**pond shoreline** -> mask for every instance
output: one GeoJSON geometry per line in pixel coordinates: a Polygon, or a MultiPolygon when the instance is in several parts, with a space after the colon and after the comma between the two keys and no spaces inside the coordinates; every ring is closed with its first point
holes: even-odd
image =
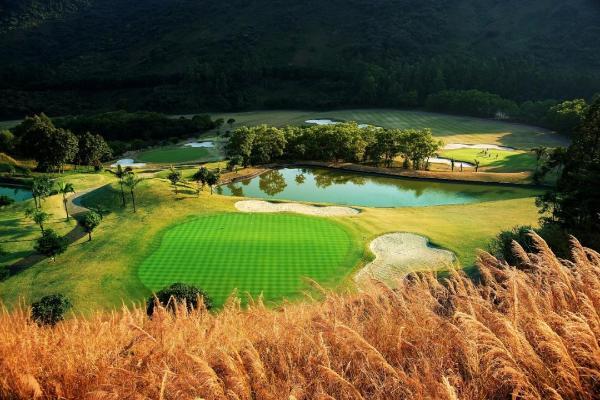
{"type": "MultiPolygon", "coordinates": [[[[297,161],[295,162],[285,162],[266,165],[264,167],[270,169],[313,167],[325,168],[335,170],[365,174],[370,175],[398,178],[445,183],[478,184],[491,186],[496,185],[521,188],[541,189],[551,187],[551,185],[527,183],[520,183],[500,181],[485,181],[474,179],[456,179],[446,175],[464,174],[460,172],[448,173],[450,172],[440,172],[405,170],[398,170],[398,171],[377,167],[373,167],[351,163],[333,163],[313,161],[297,161]],[[446,176],[439,176],[443,174],[446,176]]],[[[488,176],[493,173],[478,172],[477,174],[488,176]]]]}

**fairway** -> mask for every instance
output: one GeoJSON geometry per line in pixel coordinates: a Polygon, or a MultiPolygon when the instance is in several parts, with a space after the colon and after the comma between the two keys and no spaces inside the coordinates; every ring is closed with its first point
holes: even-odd
{"type": "Polygon", "coordinates": [[[369,124],[389,128],[431,128],[434,134],[446,143],[487,144],[495,144],[523,149],[528,149],[540,145],[552,147],[569,145],[568,139],[562,136],[538,127],[489,119],[416,111],[385,109],[354,109],[356,110],[314,111],[260,111],[214,115],[214,117],[227,119],[232,118],[236,120],[235,126],[269,124],[277,126],[294,125],[305,125],[305,121],[313,119],[330,119],[340,121],[355,121],[362,124],[369,124]]]}
{"type": "Polygon", "coordinates": [[[205,290],[217,306],[221,305],[236,288],[243,298],[248,293],[254,297],[263,293],[266,302],[296,296],[303,289],[307,288],[304,278],[310,278],[322,284],[333,284],[343,281],[344,277],[351,271],[363,254],[362,246],[355,246],[349,233],[339,224],[328,219],[287,214],[270,215],[262,214],[227,213],[193,218],[187,221],[169,228],[165,231],[152,252],[141,264],[138,271],[139,278],[150,290],[157,291],[174,282],[182,282],[195,285],[205,290]]]}
{"type": "Polygon", "coordinates": [[[480,149],[456,149],[454,150],[445,150],[440,153],[441,157],[467,162],[473,164],[475,160],[479,160],[482,171],[505,173],[527,171],[534,171],[536,168],[536,157],[532,151],[509,151],[489,150],[486,152],[480,149]]]}
{"type": "Polygon", "coordinates": [[[222,157],[217,150],[210,148],[197,148],[177,146],[169,146],[140,152],[135,157],[135,161],[150,163],[178,163],[195,161],[196,162],[207,162],[220,160],[222,157]]]}

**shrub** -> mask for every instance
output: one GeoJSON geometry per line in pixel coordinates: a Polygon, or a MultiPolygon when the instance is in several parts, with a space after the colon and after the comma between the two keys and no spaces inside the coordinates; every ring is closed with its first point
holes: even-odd
{"type": "Polygon", "coordinates": [[[13,204],[15,200],[5,195],[0,195],[0,207],[1,207],[13,204]]]}
{"type": "Polygon", "coordinates": [[[58,235],[57,233],[50,229],[44,231],[42,235],[36,242],[34,246],[35,251],[50,258],[51,257],[54,261],[56,256],[61,254],[65,252],[67,248],[68,243],[66,238],[58,235]]]}
{"type": "Polygon", "coordinates": [[[72,304],[68,298],[61,294],[54,294],[42,297],[39,301],[32,303],[31,316],[34,321],[41,325],[48,325],[52,326],[63,320],[64,315],[72,306],[72,304]]]}
{"type": "Polygon", "coordinates": [[[520,244],[526,252],[530,253],[533,249],[533,243],[529,233],[533,231],[532,226],[519,226],[507,231],[502,231],[496,238],[492,240],[488,246],[489,252],[497,258],[505,261],[511,265],[517,265],[517,260],[516,260],[512,250],[512,244],[513,240],[520,244]]]}
{"type": "Polygon", "coordinates": [[[205,308],[208,310],[212,309],[213,305],[212,300],[204,291],[193,286],[182,283],[175,283],[170,286],[158,292],[149,298],[147,304],[147,314],[152,317],[157,302],[170,311],[175,311],[176,302],[180,304],[185,303],[187,310],[190,311],[197,308],[199,298],[202,298],[205,308]]]}

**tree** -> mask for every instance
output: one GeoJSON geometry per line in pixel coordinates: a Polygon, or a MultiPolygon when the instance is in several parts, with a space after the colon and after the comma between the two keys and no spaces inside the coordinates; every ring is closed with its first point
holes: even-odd
{"type": "Polygon", "coordinates": [[[48,176],[42,175],[33,178],[32,187],[32,195],[34,199],[34,203],[36,208],[41,208],[41,201],[50,195],[52,191],[53,183],[51,179],[48,176]]]}
{"type": "Polygon", "coordinates": [[[233,118],[229,118],[227,121],[228,126],[229,124],[230,129],[232,129],[234,124],[235,124],[236,120],[233,118]]]}
{"type": "Polygon", "coordinates": [[[7,130],[4,130],[0,131],[0,152],[7,153],[11,153],[14,151],[16,142],[14,134],[11,131],[7,130]]]}
{"type": "Polygon", "coordinates": [[[214,171],[210,171],[207,177],[206,182],[209,186],[211,191],[211,196],[213,193],[213,186],[217,184],[219,182],[220,178],[220,171],[216,170],[212,170],[214,171]]]}
{"type": "Polygon", "coordinates": [[[53,326],[64,319],[64,315],[72,306],[71,301],[65,296],[61,294],[53,294],[42,297],[39,301],[32,303],[31,312],[31,319],[41,325],[46,325],[53,326]]]}
{"type": "Polygon", "coordinates": [[[136,188],[143,180],[143,178],[140,178],[136,176],[133,172],[126,174],[123,180],[123,185],[129,189],[132,201],[133,209],[134,213],[136,212],[135,193],[134,193],[136,188]]]}
{"type": "Polygon", "coordinates": [[[182,177],[181,172],[176,170],[172,167],[171,167],[168,176],[167,174],[167,178],[171,183],[174,187],[176,196],[178,193],[178,188],[177,184],[181,181],[182,177]]]}
{"type": "Polygon", "coordinates": [[[132,173],[132,171],[131,167],[128,167],[124,168],[119,164],[118,163],[116,170],[117,171],[109,171],[113,174],[118,178],[120,187],[122,201],[122,205],[124,208],[126,204],[124,186],[124,180],[126,176],[132,173]]]}
{"type": "Polygon", "coordinates": [[[565,101],[550,108],[546,116],[547,121],[551,127],[560,133],[567,134],[573,134],[575,129],[580,125],[585,117],[588,106],[585,100],[581,99],[574,99],[576,100],[565,101]]]}
{"type": "Polygon", "coordinates": [[[414,130],[413,129],[403,131],[400,147],[400,151],[406,161],[411,161],[413,169],[417,170],[426,167],[427,161],[430,157],[434,156],[441,146],[442,142],[434,138],[430,129],[414,130]]]}
{"type": "Polygon", "coordinates": [[[99,167],[104,160],[111,158],[112,151],[102,136],[97,134],[91,134],[89,131],[79,136],[78,147],[78,152],[76,157],[77,163],[81,165],[99,167]]]}
{"type": "Polygon", "coordinates": [[[566,231],[575,235],[589,246],[600,248],[600,174],[600,97],[597,97],[593,104],[589,107],[583,120],[579,127],[575,132],[573,142],[564,155],[558,154],[559,162],[563,164],[559,178],[554,189],[541,196],[538,200],[538,204],[541,208],[541,212],[545,215],[542,219],[544,224],[556,224],[566,231]],[[551,216],[545,216],[548,212],[551,216]]]}
{"type": "Polygon", "coordinates": [[[536,160],[536,167],[535,174],[537,175],[540,166],[540,162],[548,155],[548,148],[544,146],[539,146],[531,149],[531,151],[535,154],[536,160]]]}
{"type": "Polygon", "coordinates": [[[474,162],[475,172],[477,173],[480,166],[480,161],[477,159],[475,159],[474,162]]]}
{"type": "Polygon", "coordinates": [[[157,304],[174,313],[177,304],[184,304],[187,310],[190,311],[198,308],[202,303],[207,310],[213,309],[213,303],[211,298],[202,290],[193,286],[182,283],[175,283],[170,286],[158,292],[149,298],[147,304],[147,315],[152,316],[157,304]]]}
{"type": "Polygon", "coordinates": [[[47,257],[51,257],[54,262],[57,256],[65,252],[68,246],[68,242],[66,238],[58,235],[57,233],[50,229],[48,229],[43,232],[41,237],[37,240],[34,246],[34,250],[43,255],[47,257]]]}
{"type": "Polygon", "coordinates": [[[243,160],[242,156],[238,155],[234,155],[230,157],[228,161],[227,166],[230,171],[234,171],[236,167],[242,164],[243,160]]]}
{"type": "Polygon", "coordinates": [[[42,233],[44,233],[44,223],[50,218],[51,214],[45,212],[39,209],[27,209],[25,212],[26,216],[28,217],[35,223],[40,227],[42,233]]]}
{"type": "Polygon", "coordinates": [[[92,233],[100,224],[102,220],[102,215],[94,211],[88,211],[79,221],[80,225],[88,235],[89,239],[88,241],[92,241],[92,233]]]}
{"type": "Polygon", "coordinates": [[[200,167],[198,171],[192,176],[192,179],[197,183],[198,187],[198,194],[199,196],[202,189],[203,189],[207,182],[209,171],[206,167],[200,167]]]}
{"type": "Polygon", "coordinates": [[[72,183],[64,182],[63,181],[59,181],[57,185],[58,187],[58,192],[62,195],[62,199],[64,208],[66,215],[67,220],[68,222],[70,218],[67,205],[67,194],[71,193],[75,193],[74,187],[72,183]]]}

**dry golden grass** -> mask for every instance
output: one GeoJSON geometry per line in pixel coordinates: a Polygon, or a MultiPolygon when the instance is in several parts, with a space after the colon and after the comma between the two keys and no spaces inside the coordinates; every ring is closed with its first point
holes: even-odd
{"type": "Polygon", "coordinates": [[[536,236],[537,254],[527,254],[516,244],[514,249],[520,260],[518,267],[507,267],[483,252],[478,261],[482,281],[477,285],[457,271],[442,282],[431,274],[409,275],[395,292],[376,284],[361,293],[328,294],[322,302],[310,301],[286,305],[272,311],[258,303],[243,311],[234,300],[221,312],[214,314],[203,311],[175,316],[161,311],[150,321],[141,309],[70,319],[52,328],[41,328],[29,321],[27,309],[0,315],[0,398],[134,399],[452,399],[595,399],[600,391],[600,255],[573,242],[573,261],[558,260],[540,238],[536,236]]]}

